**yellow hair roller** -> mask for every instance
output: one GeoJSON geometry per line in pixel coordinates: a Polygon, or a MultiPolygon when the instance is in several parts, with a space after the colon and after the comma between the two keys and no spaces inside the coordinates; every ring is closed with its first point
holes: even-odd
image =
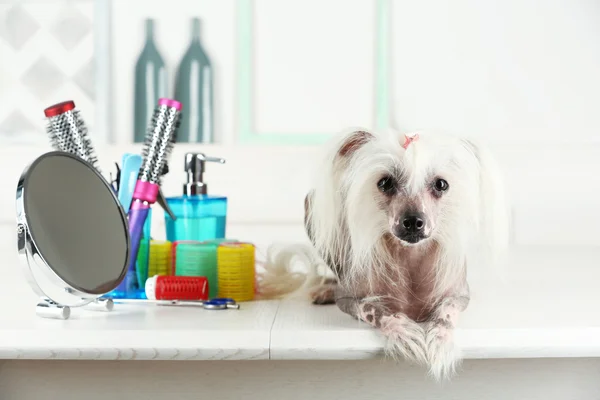
{"type": "Polygon", "coordinates": [[[231,298],[238,302],[254,300],[255,291],[255,248],[254,244],[239,242],[220,243],[217,250],[218,280],[219,297],[231,298]]]}

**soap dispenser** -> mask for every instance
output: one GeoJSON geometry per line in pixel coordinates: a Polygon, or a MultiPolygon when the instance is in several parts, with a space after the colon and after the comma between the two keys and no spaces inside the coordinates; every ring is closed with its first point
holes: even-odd
{"type": "Polygon", "coordinates": [[[209,157],[202,153],[186,153],[185,158],[185,164],[184,168],[187,174],[187,181],[183,186],[183,196],[167,198],[166,200],[176,219],[165,213],[165,219],[167,240],[173,242],[186,240],[201,241],[220,239],[225,239],[227,205],[227,197],[208,195],[208,185],[204,182],[205,162],[226,163],[223,158],[209,157]]]}

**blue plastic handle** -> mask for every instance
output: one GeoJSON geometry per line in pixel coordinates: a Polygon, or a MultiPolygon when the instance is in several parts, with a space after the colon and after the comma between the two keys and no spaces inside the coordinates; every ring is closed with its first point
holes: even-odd
{"type": "Polygon", "coordinates": [[[235,300],[234,300],[230,298],[215,298],[204,302],[204,304],[215,305],[232,304],[236,304],[235,300]]]}
{"type": "Polygon", "coordinates": [[[128,212],[132,201],[133,194],[142,162],[142,157],[136,154],[126,153],[122,156],[122,162],[120,183],[118,191],[118,198],[126,213],[128,212]]]}

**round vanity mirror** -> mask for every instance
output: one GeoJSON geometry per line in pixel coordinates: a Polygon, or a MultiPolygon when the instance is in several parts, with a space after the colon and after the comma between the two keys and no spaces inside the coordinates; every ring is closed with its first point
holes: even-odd
{"type": "Polygon", "coordinates": [[[111,186],[91,164],[70,153],[57,151],[43,154],[27,167],[20,178],[17,189],[17,212],[18,250],[24,261],[28,279],[33,289],[42,299],[38,306],[38,315],[69,318],[69,307],[83,306],[114,290],[124,278],[129,261],[129,238],[126,216],[111,186]]]}

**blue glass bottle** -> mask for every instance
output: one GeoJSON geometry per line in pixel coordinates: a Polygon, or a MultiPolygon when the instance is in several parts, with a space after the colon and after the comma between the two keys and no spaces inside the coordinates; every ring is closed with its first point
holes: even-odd
{"type": "Polygon", "coordinates": [[[154,21],[146,18],[145,25],[146,38],[144,47],[136,63],[135,70],[134,105],[134,143],[144,142],[148,123],[151,119],[155,106],[159,98],[168,96],[167,89],[167,76],[164,62],[154,41],[154,21]]]}
{"type": "Polygon", "coordinates": [[[180,63],[176,74],[175,85],[175,97],[185,105],[186,111],[182,113],[177,142],[197,142],[210,143],[214,142],[213,131],[213,120],[214,116],[213,107],[213,76],[211,63],[201,43],[200,32],[200,19],[192,17],[192,40],[185,54],[180,63]]]}
{"type": "Polygon", "coordinates": [[[165,212],[165,220],[167,239],[172,242],[187,240],[200,241],[219,239],[224,239],[226,234],[227,197],[210,195],[208,193],[207,184],[203,182],[203,174],[205,170],[205,162],[218,162],[222,164],[226,161],[220,158],[208,157],[201,153],[187,153],[185,157],[185,170],[187,174],[187,182],[184,186],[183,196],[171,197],[166,199],[168,205],[176,217],[175,221],[165,212]]]}

